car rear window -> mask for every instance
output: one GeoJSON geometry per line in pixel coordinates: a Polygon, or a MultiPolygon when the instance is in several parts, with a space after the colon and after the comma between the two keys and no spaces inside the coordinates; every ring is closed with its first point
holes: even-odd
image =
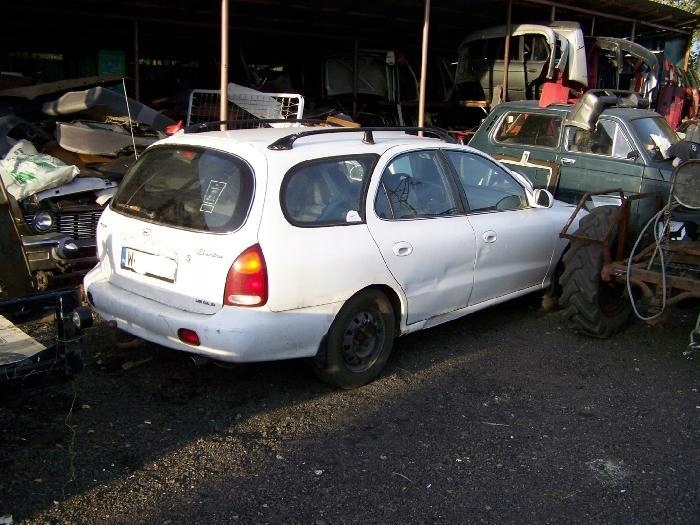
{"type": "Polygon", "coordinates": [[[519,112],[512,111],[507,113],[501,121],[496,131],[495,138],[497,142],[535,146],[554,147],[558,145],[562,119],[561,115],[539,113],[519,112]]]}
{"type": "Polygon", "coordinates": [[[254,186],[254,179],[251,167],[240,158],[212,150],[187,147],[168,147],[152,148],[143,154],[125,177],[113,199],[111,207],[121,213],[158,223],[183,228],[213,232],[223,232],[237,230],[244,222],[252,201],[254,186]]]}

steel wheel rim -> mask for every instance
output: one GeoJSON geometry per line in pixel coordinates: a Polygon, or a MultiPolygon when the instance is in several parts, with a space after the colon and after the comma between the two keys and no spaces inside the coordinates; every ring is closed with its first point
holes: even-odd
{"type": "Polygon", "coordinates": [[[384,340],[384,323],[381,316],[368,311],[361,311],[354,315],[344,330],[341,347],[343,361],[347,368],[353,372],[363,372],[369,369],[378,359],[384,340]]]}

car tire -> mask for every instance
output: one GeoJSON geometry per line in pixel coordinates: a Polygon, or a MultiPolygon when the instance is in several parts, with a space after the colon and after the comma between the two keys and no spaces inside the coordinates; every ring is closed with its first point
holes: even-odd
{"type": "MultiPolygon", "coordinates": [[[[629,322],[631,307],[625,284],[612,281],[607,283],[601,279],[601,271],[603,267],[603,247],[599,244],[574,239],[564,257],[564,271],[559,279],[562,291],[560,302],[565,318],[574,332],[598,338],[607,338],[620,331],[629,322]]],[[[619,210],[618,206],[601,206],[593,209],[590,214],[581,219],[576,235],[591,239],[603,239],[606,233],[611,226],[619,210]]],[[[616,245],[617,226],[613,226],[610,244],[611,248],[616,245]]]]}
{"type": "Polygon", "coordinates": [[[332,323],[325,340],[325,362],[316,368],[316,375],[323,381],[343,389],[353,389],[369,383],[379,375],[384,367],[392,350],[395,333],[395,320],[392,305],[386,296],[379,291],[370,289],[361,292],[350,298],[341,309],[332,323]]]}

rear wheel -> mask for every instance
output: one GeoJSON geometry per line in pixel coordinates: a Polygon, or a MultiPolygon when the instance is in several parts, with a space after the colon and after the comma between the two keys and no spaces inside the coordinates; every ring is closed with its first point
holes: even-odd
{"type": "MultiPolygon", "coordinates": [[[[570,248],[563,257],[564,271],[560,278],[562,293],[560,300],[564,316],[569,322],[572,329],[576,332],[599,338],[607,338],[621,330],[628,322],[631,312],[631,306],[625,284],[612,281],[608,282],[601,280],[601,271],[603,267],[603,247],[599,244],[572,240],[570,248]]],[[[614,220],[619,208],[615,206],[601,206],[593,209],[590,214],[581,219],[577,235],[593,239],[603,239],[614,220]]],[[[610,243],[612,249],[616,244],[617,226],[612,231],[610,243]]]]}
{"type": "Polygon", "coordinates": [[[323,381],[344,389],[352,389],[368,383],[377,377],[384,367],[393,347],[395,324],[393,309],[390,302],[384,294],[376,290],[368,290],[359,293],[351,298],[341,309],[332,324],[327,335],[325,350],[325,364],[316,370],[317,376],[323,381]]]}

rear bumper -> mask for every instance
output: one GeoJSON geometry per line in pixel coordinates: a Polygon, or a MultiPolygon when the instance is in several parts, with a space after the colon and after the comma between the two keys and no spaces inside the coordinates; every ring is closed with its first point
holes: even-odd
{"type": "Polygon", "coordinates": [[[201,355],[218,360],[232,362],[255,362],[316,356],[320,344],[341,304],[337,303],[310,308],[281,312],[272,312],[263,308],[224,307],[212,315],[187,312],[140,296],[113,285],[101,277],[98,267],[85,277],[85,289],[92,307],[104,320],[116,322],[117,327],[133,335],[166,347],[201,355]],[[192,330],[199,334],[200,346],[193,346],[182,342],[177,335],[180,328],[192,330]]]}

